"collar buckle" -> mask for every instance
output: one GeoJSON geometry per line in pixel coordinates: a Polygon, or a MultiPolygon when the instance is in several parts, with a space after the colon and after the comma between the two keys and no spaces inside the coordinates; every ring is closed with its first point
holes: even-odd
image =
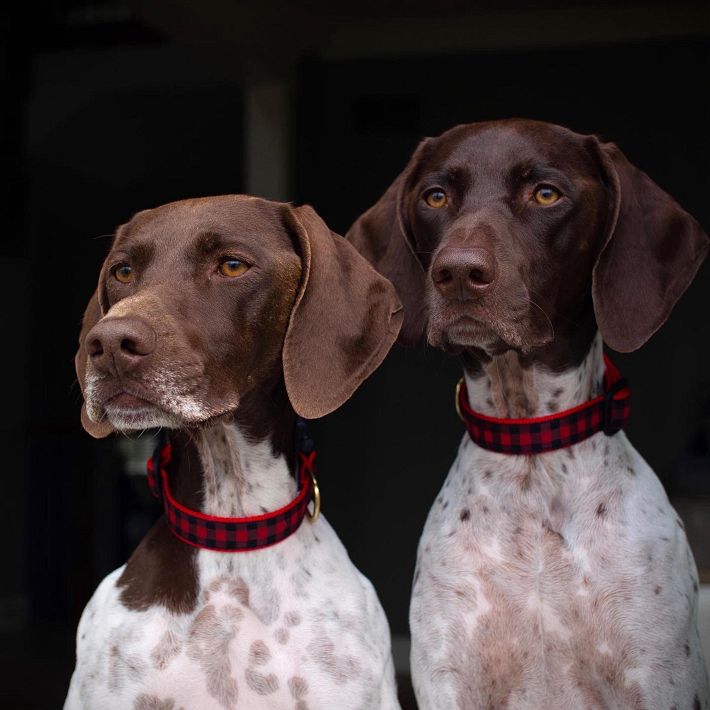
{"type": "Polygon", "coordinates": [[[314,472],[310,468],[309,473],[312,485],[312,494],[313,510],[306,510],[306,515],[311,523],[315,523],[319,519],[321,508],[321,498],[320,491],[314,472]]]}
{"type": "Polygon", "coordinates": [[[457,383],[455,390],[455,410],[460,420],[465,424],[466,420],[463,415],[461,409],[461,405],[460,401],[461,397],[461,388],[465,386],[465,378],[461,377],[457,383]]]}

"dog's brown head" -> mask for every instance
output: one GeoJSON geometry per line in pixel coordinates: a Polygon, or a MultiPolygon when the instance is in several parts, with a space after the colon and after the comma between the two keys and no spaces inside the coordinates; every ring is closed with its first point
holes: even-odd
{"type": "Polygon", "coordinates": [[[521,119],[457,126],[437,138],[423,140],[405,169],[376,204],[355,222],[346,236],[396,286],[406,309],[400,341],[413,344],[426,332],[431,343],[454,352],[477,351],[489,356],[511,349],[524,353],[558,350],[551,360],[582,357],[598,325],[607,344],[624,353],[640,347],[666,320],[672,308],[691,281],[707,251],[708,239],[695,220],[643,173],[630,164],[617,147],[554,125],[521,119]]]}
{"type": "Polygon", "coordinates": [[[245,399],[260,389],[267,400],[282,381],[294,411],[307,418],[321,417],[341,405],[380,363],[397,337],[403,314],[392,285],[378,274],[343,238],[332,233],[309,206],[297,207],[244,196],[225,196],[177,202],[139,213],[119,229],[100,275],[98,287],[86,310],[75,365],[85,401],[81,421],[90,434],[99,437],[116,430],[133,430],[159,426],[190,427],[236,411],[245,399]]]}

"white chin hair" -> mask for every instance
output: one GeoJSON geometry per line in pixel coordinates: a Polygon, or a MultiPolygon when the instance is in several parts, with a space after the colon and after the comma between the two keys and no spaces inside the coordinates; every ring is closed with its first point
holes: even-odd
{"type": "Polygon", "coordinates": [[[106,417],[113,428],[119,431],[134,431],[155,428],[162,428],[179,429],[185,424],[174,415],[157,408],[133,409],[128,410],[108,405],[106,409],[106,417]]]}

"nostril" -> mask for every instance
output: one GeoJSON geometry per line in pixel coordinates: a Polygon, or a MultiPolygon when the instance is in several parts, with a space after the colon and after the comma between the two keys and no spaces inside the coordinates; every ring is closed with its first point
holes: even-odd
{"type": "Polygon", "coordinates": [[[483,269],[476,268],[470,270],[469,275],[469,279],[473,285],[480,286],[487,285],[491,283],[492,279],[488,271],[483,269]]]}
{"type": "Polygon", "coordinates": [[[137,350],[137,346],[135,341],[129,338],[123,338],[120,343],[121,350],[130,354],[139,354],[137,350]]]}
{"type": "Polygon", "coordinates": [[[437,284],[446,284],[452,281],[453,277],[452,273],[447,269],[440,269],[435,273],[434,278],[434,282],[437,284]]]}
{"type": "Polygon", "coordinates": [[[102,355],[104,351],[103,346],[99,338],[92,338],[87,345],[87,351],[90,358],[98,357],[102,355]]]}
{"type": "Polygon", "coordinates": [[[150,354],[151,350],[146,344],[141,344],[139,340],[125,336],[120,342],[120,348],[123,353],[133,356],[144,356],[150,354]]]}

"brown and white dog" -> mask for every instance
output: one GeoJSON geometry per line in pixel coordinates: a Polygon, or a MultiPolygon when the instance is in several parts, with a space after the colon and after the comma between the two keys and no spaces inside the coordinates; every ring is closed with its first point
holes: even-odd
{"type": "MultiPolygon", "coordinates": [[[[661,326],[695,274],[709,247],[700,226],[613,145],[553,125],[521,119],[458,126],[420,144],[408,165],[380,200],[357,220],[346,236],[397,288],[406,310],[401,339],[412,344],[426,332],[429,343],[462,356],[470,406],[485,415],[501,418],[536,417],[571,408],[599,394],[603,374],[602,341],[622,353],[637,349],[661,326]]],[[[413,680],[420,708],[490,708],[568,710],[572,708],[708,709],[708,682],[696,626],[697,572],[682,525],[655,474],[620,432],[610,437],[601,432],[569,448],[533,455],[509,455],[483,449],[465,435],[445,483],[431,510],[420,542],[410,610],[413,680]]]]}
{"type": "MultiPolygon", "coordinates": [[[[226,196],[182,201],[141,212],[119,228],[84,319],[75,365],[85,399],[81,422],[93,436],[158,427],[169,428],[173,453],[170,485],[179,503],[203,514],[225,518],[256,516],[279,509],[296,496],[294,433],[296,416],[319,418],[341,405],[385,357],[398,332],[403,312],[394,290],[343,238],[330,232],[313,210],[242,196],[226,196]]],[[[66,710],[224,710],[351,708],[398,709],[387,621],[372,585],[355,569],[338,537],[322,516],[314,523],[306,521],[279,544],[252,551],[228,552],[194,548],[173,535],[163,515],[146,536],[127,563],[103,580],[83,613],[77,636],[77,662],[65,706],[66,710]]]]}

